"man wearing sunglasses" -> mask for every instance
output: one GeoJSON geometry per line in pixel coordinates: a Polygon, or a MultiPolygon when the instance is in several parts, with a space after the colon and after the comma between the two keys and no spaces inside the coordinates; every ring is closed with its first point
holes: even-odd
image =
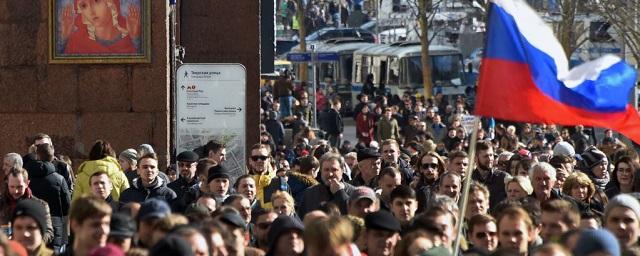
{"type": "Polygon", "coordinates": [[[248,166],[248,173],[253,177],[255,181],[256,191],[256,198],[261,202],[263,206],[269,208],[270,204],[269,200],[265,200],[264,195],[264,189],[271,183],[271,179],[275,177],[275,172],[271,164],[271,150],[268,145],[262,144],[255,144],[251,149],[251,153],[249,157],[248,166]]]}
{"type": "Polygon", "coordinates": [[[498,244],[498,237],[496,221],[491,215],[485,214],[479,214],[470,218],[467,223],[468,227],[468,236],[469,240],[473,246],[469,250],[464,253],[474,255],[474,253],[478,255],[487,255],[492,252],[497,248],[498,244]]]}
{"type": "MultiPolygon", "coordinates": [[[[195,152],[191,151],[184,151],[176,156],[178,171],[181,177],[176,180],[168,184],[168,187],[173,190],[176,194],[178,198],[182,198],[187,191],[197,188],[199,181],[196,175],[196,170],[197,162],[199,157],[195,152]]],[[[172,206],[172,207],[175,212],[183,212],[186,208],[187,204],[183,204],[185,200],[176,200],[172,206]]]]}

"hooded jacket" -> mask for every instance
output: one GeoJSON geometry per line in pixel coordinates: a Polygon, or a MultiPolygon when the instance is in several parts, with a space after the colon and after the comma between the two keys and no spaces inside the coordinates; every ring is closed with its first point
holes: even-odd
{"type": "Polygon", "coordinates": [[[25,164],[25,169],[27,169],[30,176],[30,186],[33,196],[41,199],[48,203],[52,217],[58,217],[67,216],[71,201],[71,194],[64,178],[55,171],[55,167],[51,162],[39,161],[30,161],[25,164]]]}
{"type": "Polygon", "coordinates": [[[157,198],[167,202],[171,204],[176,197],[176,193],[168,187],[165,180],[157,176],[153,182],[152,181],[149,187],[144,187],[140,178],[134,179],[133,185],[124,191],[122,193],[119,201],[121,206],[127,203],[132,202],[142,202],[150,198],[157,198]]]}
{"type": "Polygon", "coordinates": [[[118,200],[122,192],[130,186],[126,176],[117,160],[112,157],[108,156],[98,160],[91,160],[83,162],[78,168],[75,186],[73,193],[73,201],[83,195],[90,193],[90,176],[96,172],[103,171],[108,175],[113,187],[111,194],[115,200],[118,200]]]}

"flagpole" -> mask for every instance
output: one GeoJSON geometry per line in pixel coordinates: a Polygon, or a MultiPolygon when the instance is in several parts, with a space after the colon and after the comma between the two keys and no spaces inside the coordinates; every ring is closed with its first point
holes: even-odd
{"type": "Polygon", "coordinates": [[[462,196],[460,200],[458,219],[456,223],[458,227],[457,234],[453,247],[454,251],[453,255],[458,255],[460,248],[459,249],[462,236],[464,219],[466,211],[469,192],[472,179],[472,174],[474,169],[475,163],[475,155],[477,140],[478,127],[480,119],[478,116],[474,116],[473,129],[469,145],[468,157],[469,159],[469,164],[467,168],[462,196]]]}

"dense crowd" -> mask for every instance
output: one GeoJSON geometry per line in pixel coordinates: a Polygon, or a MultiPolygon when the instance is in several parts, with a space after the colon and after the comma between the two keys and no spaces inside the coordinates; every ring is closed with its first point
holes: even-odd
{"type": "Polygon", "coordinates": [[[11,153],[4,155],[1,175],[3,181],[0,199],[0,251],[7,255],[451,255],[456,251],[461,255],[639,255],[640,213],[637,151],[626,145],[609,130],[598,142],[585,128],[511,123],[485,119],[478,125],[478,141],[471,141],[461,121],[470,109],[464,97],[436,97],[425,99],[409,94],[395,96],[366,84],[354,110],[358,142],[344,141],[343,114],[348,113],[331,86],[311,92],[304,85],[296,86],[284,76],[273,84],[262,87],[263,115],[260,143],[249,147],[245,174],[238,177],[226,168],[227,144],[213,139],[199,148],[177,154],[175,163],[166,168],[160,166],[152,146],[144,144],[117,152],[108,141],[98,139],[89,151],[88,159],[74,168],[68,157],[56,154],[51,136],[37,133],[25,154],[11,153]],[[468,197],[463,199],[462,187],[467,179],[471,181],[468,197]],[[311,94],[319,107],[316,114],[309,103],[311,94]],[[476,145],[475,155],[469,156],[466,152],[472,142],[476,145]],[[311,128],[316,115],[322,130],[311,128]],[[477,164],[468,166],[472,157],[477,164]]]}

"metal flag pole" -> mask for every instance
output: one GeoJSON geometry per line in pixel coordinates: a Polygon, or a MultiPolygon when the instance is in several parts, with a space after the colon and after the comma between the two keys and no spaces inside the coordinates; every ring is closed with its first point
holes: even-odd
{"type": "Polygon", "coordinates": [[[458,216],[457,227],[457,235],[453,246],[454,251],[453,255],[458,255],[460,249],[460,245],[463,229],[463,224],[464,218],[466,211],[469,192],[472,179],[472,176],[475,164],[475,155],[477,140],[478,127],[480,118],[475,115],[473,123],[473,130],[470,142],[468,154],[469,160],[468,171],[467,169],[464,185],[463,191],[460,203],[460,211],[458,216]]]}

